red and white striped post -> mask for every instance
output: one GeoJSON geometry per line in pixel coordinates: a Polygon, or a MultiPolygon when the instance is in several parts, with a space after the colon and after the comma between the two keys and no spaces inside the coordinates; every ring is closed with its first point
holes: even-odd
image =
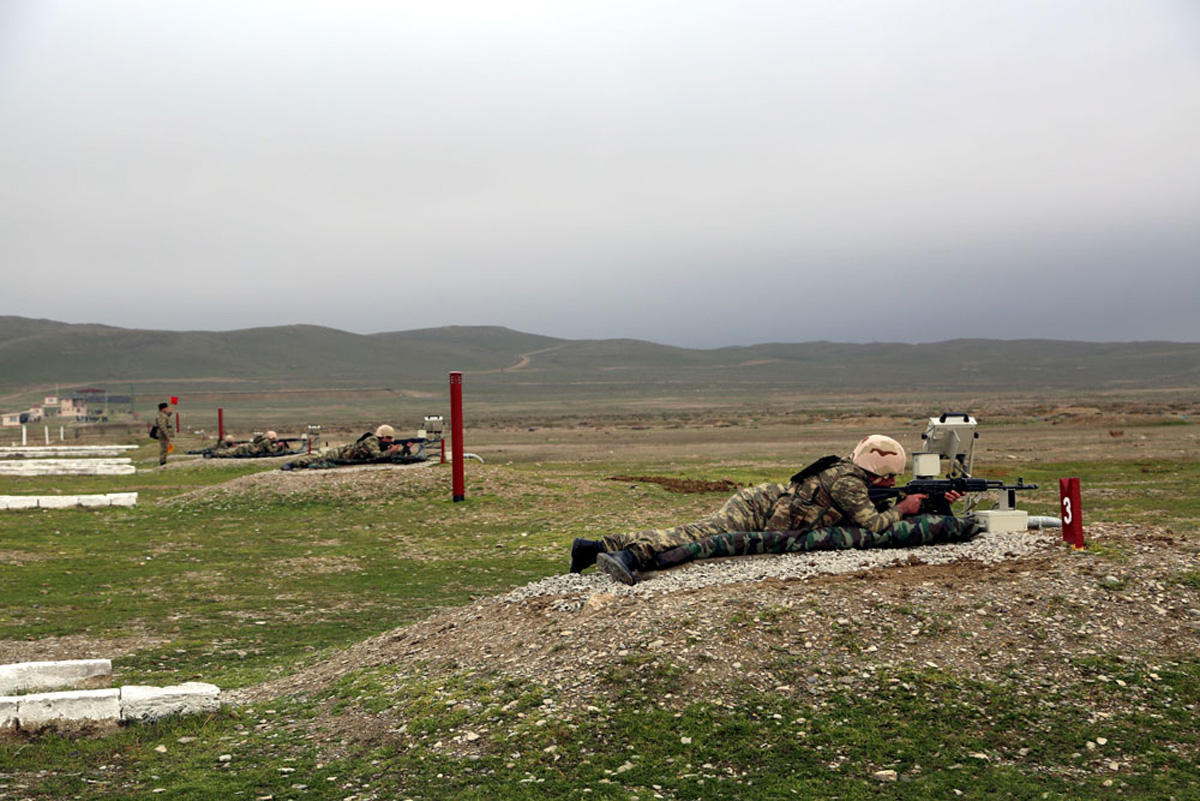
{"type": "Polygon", "coordinates": [[[223,408],[219,407],[218,410],[218,440],[224,440],[223,412],[223,408]]]}
{"type": "Polygon", "coordinates": [[[1085,546],[1082,528],[1082,516],[1080,478],[1060,478],[1060,505],[1062,517],[1062,538],[1077,548],[1081,548],[1085,546]]]}
{"type": "Polygon", "coordinates": [[[464,453],[463,434],[462,403],[462,372],[452,370],[449,374],[451,409],[452,453],[453,489],[453,502],[465,501],[464,453]]]}

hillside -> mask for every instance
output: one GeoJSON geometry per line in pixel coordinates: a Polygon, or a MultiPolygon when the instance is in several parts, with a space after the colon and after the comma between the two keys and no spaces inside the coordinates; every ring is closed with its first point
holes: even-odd
{"type": "Polygon", "coordinates": [[[682,398],[739,399],[805,393],[1017,392],[1026,394],[1176,389],[1200,386],[1200,344],[1160,342],[1108,343],[1038,340],[957,340],[924,344],[777,343],[703,350],[682,348],[629,339],[569,340],[486,326],[457,326],[361,335],[318,326],[298,325],[225,331],[157,331],[74,324],[0,316],[0,394],[8,404],[36,400],[42,393],[79,386],[113,386],[142,395],[166,392],[218,398],[232,394],[345,390],[390,392],[425,397],[443,394],[447,371],[460,370],[492,398],[531,403],[682,398]]]}

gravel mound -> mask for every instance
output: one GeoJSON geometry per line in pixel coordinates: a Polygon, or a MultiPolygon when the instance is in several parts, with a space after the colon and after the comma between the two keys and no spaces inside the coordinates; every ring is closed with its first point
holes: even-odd
{"type": "Polygon", "coordinates": [[[624,585],[593,569],[586,573],[552,576],[516,589],[498,598],[502,602],[517,603],[541,596],[562,596],[552,603],[552,608],[568,611],[580,608],[593,593],[648,597],[724,584],[763,581],[769,579],[801,579],[823,574],[840,574],[899,565],[942,564],[965,560],[989,564],[1020,558],[1055,546],[1061,536],[1056,532],[1030,531],[1013,533],[984,533],[969,541],[901,549],[849,550],[746,556],[695,561],[670,570],[639,573],[639,583],[633,586],[624,585]]]}

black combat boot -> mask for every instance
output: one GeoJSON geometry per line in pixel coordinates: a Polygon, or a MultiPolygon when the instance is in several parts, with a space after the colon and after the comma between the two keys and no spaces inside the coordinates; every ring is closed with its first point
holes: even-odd
{"type": "Polygon", "coordinates": [[[615,552],[598,554],[596,565],[616,581],[633,586],[637,581],[635,574],[638,564],[633,552],[627,549],[623,549],[615,552]]]}
{"type": "Polygon", "coordinates": [[[596,563],[598,554],[604,550],[603,542],[581,538],[574,538],[571,551],[570,573],[579,573],[584,569],[596,563]]]}

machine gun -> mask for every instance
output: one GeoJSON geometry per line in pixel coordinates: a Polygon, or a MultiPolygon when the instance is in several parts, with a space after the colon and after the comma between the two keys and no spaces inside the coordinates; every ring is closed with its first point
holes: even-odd
{"type": "Polygon", "coordinates": [[[928,496],[936,514],[952,516],[953,512],[945,496],[948,492],[955,492],[961,494],[978,493],[996,490],[1007,494],[1007,498],[1002,499],[1001,506],[1006,509],[1013,509],[1015,505],[1015,492],[1023,490],[1038,489],[1038,484],[1027,484],[1020,477],[1015,485],[1006,485],[1002,481],[968,477],[957,477],[953,478],[915,478],[904,486],[887,488],[879,487],[868,488],[868,495],[873,502],[888,498],[901,498],[913,494],[923,494],[928,496]]]}

